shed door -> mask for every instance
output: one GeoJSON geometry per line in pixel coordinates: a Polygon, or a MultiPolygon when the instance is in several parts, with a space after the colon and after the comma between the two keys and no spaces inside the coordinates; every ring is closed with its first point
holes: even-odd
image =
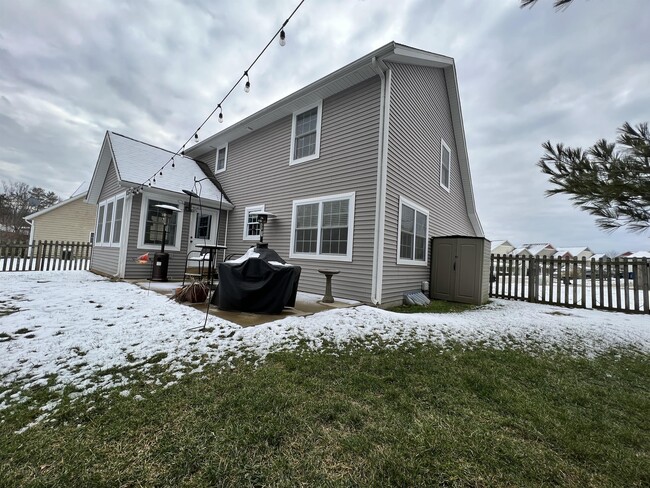
{"type": "Polygon", "coordinates": [[[455,282],[455,274],[454,265],[456,258],[456,253],[457,241],[454,239],[448,239],[438,238],[434,240],[432,261],[431,292],[432,298],[444,300],[452,300],[454,296],[455,282]]]}
{"type": "Polygon", "coordinates": [[[472,303],[476,303],[479,293],[478,286],[480,282],[478,278],[481,271],[480,266],[481,261],[480,257],[483,241],[477,240],[459,240],[457,251],[456,275],[455,292],[455,300],[461,302],[472,303]]]}

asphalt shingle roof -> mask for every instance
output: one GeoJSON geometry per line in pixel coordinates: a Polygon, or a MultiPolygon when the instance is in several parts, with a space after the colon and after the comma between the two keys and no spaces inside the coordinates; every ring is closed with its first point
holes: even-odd
{"type": "MultiPolygon", "coordinates": [[[[175,153],[113,132],[108,132],[117,170],[122,181],[138,184],[146,183],[175,153]]],[[[178,155],[173,159],[176,167],[172,168],[171,163],[163,170],[163,175],[156,175],[156,184],[151,184],[157,188],[181,194],[183,189],[192,190],[204,198],[219,202],[221,194],[216,186],[206,176],[195,160],[178,155]],[[196,189],[194,181],[205,179],[198,184],[196,189]]]]}

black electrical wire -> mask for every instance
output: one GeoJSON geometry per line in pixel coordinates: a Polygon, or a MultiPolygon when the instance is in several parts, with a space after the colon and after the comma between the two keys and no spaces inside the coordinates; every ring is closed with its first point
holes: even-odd
{"type": "Polygon", "coordinates": [[[220,102],[216,106],[182,146],[179,150],[175,152],[165,164],[148,178],[139,186],[143,187],[148,182],[149,182],[172,161],[174,157],[179,155],[183,151],[184,153],[185,146],[194,138],[198,138],[198,133],[202,128],[218,110],[222,109],[221,105],[225,102],[242,80],[265,52],[274,40],[280,33],[306,0],[301,0],[293,11],[271,38],[266,45],[240,77],[230,89],[220,102]]]}

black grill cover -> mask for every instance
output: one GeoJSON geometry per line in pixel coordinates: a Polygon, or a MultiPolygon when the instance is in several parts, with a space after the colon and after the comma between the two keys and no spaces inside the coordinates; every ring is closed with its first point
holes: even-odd
{"type": "Polygon", "coordinates": [[[294,307],[301,270],[300,266],[279,266],[270,264],[264,259],[285,263],[272,249],[255,249],[260,252],[260,258],[250,258],[244,262],[235,264],[219,263],[218,307],[223,310],[232,310],[255,313],[280,314],[285,306],[294,307]]]}

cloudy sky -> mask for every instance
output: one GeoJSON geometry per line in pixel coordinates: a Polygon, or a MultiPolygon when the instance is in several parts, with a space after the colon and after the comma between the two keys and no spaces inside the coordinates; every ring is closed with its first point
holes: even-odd
{"type": "MultiPolygon", "coordinates": [[[[477,209],[488,238],[515,242],[550,242],[557,246],[587,245],[598,252],[650,249],[650,235],[629,234],[621,229],[611,235],[596,228],[593,217],[572,207],[565,197],[544,198],[544,190],[551,186],[535,164],[542,154],[541,143],[548,139],[586,148],[600,138],[613,139],[620,124],[650,121],[650,2],[646,0],[576,0],[566,11],[555,12],[549,0],[540,0],[533,9],[518,9],[519,0],[307,0],[286,28],[288,44],[282,48],[275,42],[251,72],[251,94],[237,88],[224,106],[225,126],[210,122],[202,132],[207,136],[393,40],[425,50],[452,56],[456,61],[477,209]]],[[[82,181],[90,179],[106,129],[176,150],[196,129],[297,5],[300,0],[87,0],[0,0],[0,180],[23,182],[69,196],[82,181]]]]}

